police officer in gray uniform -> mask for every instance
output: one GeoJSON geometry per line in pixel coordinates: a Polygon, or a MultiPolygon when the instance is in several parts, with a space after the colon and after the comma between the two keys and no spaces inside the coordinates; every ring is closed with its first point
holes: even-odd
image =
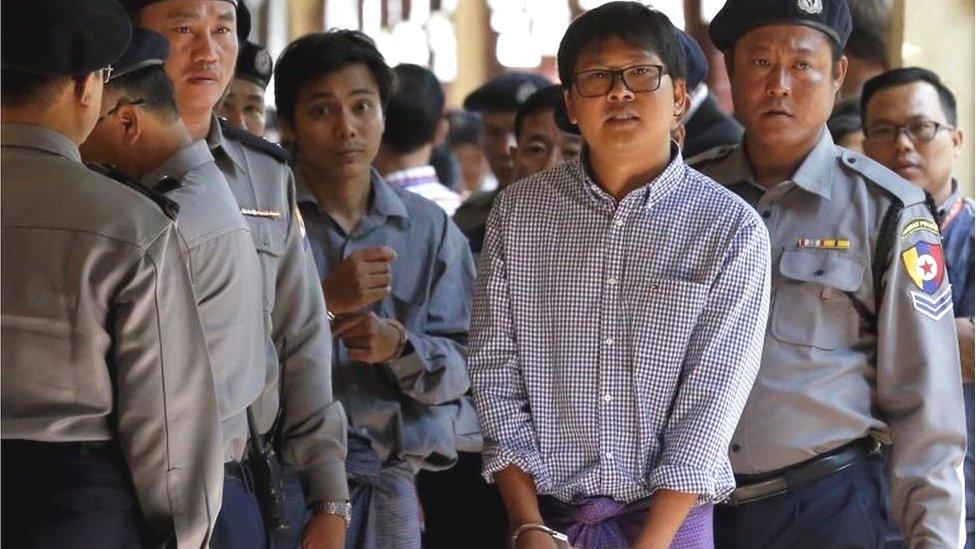
{"type": "Polygon", "coordinates": [[[957,350],[949,284],[938,232],[922,192],[872,160],[835,145],[825,125],[848,63],[841,53],[852,25],[845,0],[729,0],[710,25],[710,37],[726,57],[735,109],[746,130],[743,143],[707,151],[688,163],[730,188],[755,207],[766,221],[772,244],[772,298],[761,369],[731,444],[731,459],[738,486],[727,505],[715,509],[715,540],[718,547],[882,547],[887,513],[892,511],[911,547],[959,547],[962,532],[964,432],[957,350]],[[882,483],[878,444],[890,445],[891,510],[882,483]]]}
{"type": "Polygon", "coordinates": [[[220,411],[225,476],[222,505],[211,547],[236,547],[262,546],[265,537],[259,506],[242,463],[248,439],[247,408],[255,402],[263,391],[265,368],[264,345],[266,338],[263,308],[261,302],[263,275],[248,227],[204,140],[192,142],[179,117],[172,86],[163,69],[168,52],[168,40],[153,31],[136,27],[128,51],[117,61],[102,98],[102,116],[81,150],[84,160],[109,163],[147,188],[162,193],[180,206],[179,231],[188,249],[189,268],[210,355],[220,411]]]}
{"type": "Polygon", "coordinates": [[[3,544],[10,547],[73,547],[206,546],[220,506],[222,477],[217,408],[207,350],[175,226],[175,204],[86,169],[77,148],[96,124],[107,67],[127,48],[131,25],[115,0],[9,0],[3,3],[2,30],[2,353],[2,434],[3,544]]]}
{"type": "Polygon", "coordinates": [[[262,266],[264,315],[272,337],[267,340],[265,389],[253,412],[260,435],[271,435],[282,461],[299,472],[288,485],[290,510],[298,527],[283,532],[275,547],[296,546],[302,534],[300,524],[312,516],[303,534],[305,541],[317,547],[341,547],[350,510],[344,462],[346,451],[346,417],[341,405],[333,397],[331,378],[332,342],[321,285],[308,247],[304,226],[296,207],[294,179],[284,150],[244,131],[221,124],[212,112],[233,75],[238,49],[236,0],[127,0],[123,2],[140,25],[157,31],[168,39],[171,51],[164,67],[175,87],[180,115],[192,139],[205,139],[247,223],[262,266]]]}

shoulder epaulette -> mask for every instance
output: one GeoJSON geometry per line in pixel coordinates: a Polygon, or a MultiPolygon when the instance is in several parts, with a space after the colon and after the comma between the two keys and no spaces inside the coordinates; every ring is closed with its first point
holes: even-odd
{"type": "Polygon", "coordinates": [[[90,163],[86,165],[91,169],[115,181],[120,183],[145,196],[158,205],[165,215],[174,221],[178,218],[179,210],[179,205],[162,194],[156,191],[147,188],[120,171],[115,167],[110,165],[94,163],[90,163]]]}
{"type": "Polygon", "coordinates": [[[732,144],[721,145],[700,153],[690,158],[686,159],[685,163],[693,167],[705,162],[722,159],[728,156],[738,145],[732,144]]]}
{"type": "Polygon", "coordinates": [[[917,186],[905,180],[881,164],[865,156],[845,149],[841,154],[839,159],[842,165],[858,173],[866,180],[878,186],[894,197],[906,206],[922,203],[926,200],[924,192],[917,186]]]}
{"type": "Polygon", "coordinates": [[[258,136],[229,124],[225,120],[221,119],[220,124],[223,135],[230,139],[237,141],[263,152],[284,163],[290,163],[291,159],[290,153],[285,149],[279,145],[270,142],[258,136]]]}

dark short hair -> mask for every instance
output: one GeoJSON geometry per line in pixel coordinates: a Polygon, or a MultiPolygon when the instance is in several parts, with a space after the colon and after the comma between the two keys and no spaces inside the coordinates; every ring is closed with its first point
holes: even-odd
{"type": "Polygon", "coordinates": [[[294,122],[297,99],[302,86],[309,81],[341,70],[351,65],[362,64],[369,70],[378,88],[382,106],[384,110],[391,94],[394,78],[392,72],[371,38],[359,31],[340,29],[332,29],[327,31],[307,34],[288,45],[279,58],[275,67],[275,104],[280,117],[290,122],[294,122]]]}
{"type": "Polygon", "coordinates": [[[561,85],[553,85],[541,89],[532,94],[523,104],[517,112],[515,120],[515,129],[516,141],[521,141],[521,136],[525,119],[529,116],[537,112],[544,111],[555,111],[559,104],[563,102],[563,95],[564,91],[561,85]]]}
{"type": "Polygon", "coordinates": [[[469,145],[473,145],[480,146],[483,138],[483,125],[479,114],[465,111],[453,111],[448,113],[446,117],[449,125],[449,131],[447,141],[450,146],[469,145]]]}
{"type": "Polygon", "coordinates": [[[828,129],[834,141],[838,142],[844,137],[848,135],[862,130],[862,125],[859,108],[860,101],[860,97],[849,97],[837,103],[834,108],[827,122],[828,129]]]}
{"type": "Polygon", "coordinates": [[[931,85],[937,90],[941,107],[949,124],[953,126],[957,125],[957,108],[955,95],[943,83],[937,74],[930,70],[917,67],[908,67],[887,71],[869,80],[864,84],[861,95],[860,110],[862,120],[867,121],[867,107],[872,97],[879,92],[888,88],[911,84],[917,82],[925,82],[931,85]]]}
{"type": "Polygon", "coordinates": [[[11,69],[3,69],[0,73],[0,79],[3,83],[0,87],[0,97],[5,105],[17,107],[33,103],[38,104],[48,104],[53,100],[56,93],[69,83],[71,76],[59,76],[39,75],[11,69]]]}
{"type": "Polygon", "coordinates": [[[628,44],[656,54],[662,61],[667,73],[675,80],[686,78],[685,54],[675,28],[670,20],[662,13],[636,2],[628,1],[617,1],[608,3],[584,13],[571,22],[560,43],[557,56],[560,81],[564,89],[570,89],[580,54],[592,46],[617,37],[628,44]]]}
{"type": "Polygon", "coordinates": [[[145,108],[165,119],[171,121],[179,118],[179,114],[174,86],[166,74],[163,65],[155,65],[131,72],[110,80],[106,86],[109,89],[126,94],[133,100],[142,100],[146,102],[145,108]]]}
{"type": "Polygon", "coordinates": [[[886,70],[890,67],[887,42],[872,29],[865,28],[855,25],[843,52],[850,57],[853,57],[875,61],[886,70]]]}
{"type": "Polygon", "coordinates": [[[395,87],[387,105],[385,115],[385,128],[382,140],[384,145],[401,154],[410,153],[425,145],[433,142],[438,125],[442,119],[445,100],[443,88],[437,78],[430,70],[415,64],[400,64],[392,70],[395,76],[395,87]]]}

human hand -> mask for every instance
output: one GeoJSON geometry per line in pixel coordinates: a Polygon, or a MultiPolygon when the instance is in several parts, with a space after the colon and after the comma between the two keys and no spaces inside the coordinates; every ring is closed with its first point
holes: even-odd
{"type": "Polygon", "coordinates": [[[329,514],[319,511],[314,514],[304,530],[302,542],[302,549],[343,549],[345,544],[346,526],[344,518],[334,514],[329,514]]]}
{"type": "Polygon", "coordinates": [[[403,329],[396,320],[377,317],[374,312],[368,311],[345,316],[335,321],[332,328],[334,335],[344,342],[349,352],[349,358],[371,364],[386,362],[398,358],[394,356],[401,344],[401,334],[403,329]]]}
{"type": "Polygon", "coordinates": [[[393,249],[382,246],[375,246],[355,251],[340,263],[330,275],[325,278],[322,283],[327,305],[332,314],[339,315],[359,311],[365,307],[383,299],[390,293],[392,280],[391,265],[396,259],[396,253],[393,249]]]}

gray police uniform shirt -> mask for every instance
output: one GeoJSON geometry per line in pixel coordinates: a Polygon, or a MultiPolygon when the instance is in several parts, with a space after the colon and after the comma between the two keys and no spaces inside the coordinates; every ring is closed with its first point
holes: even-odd
{"type": "Polygon", "coordinates": [[[251,229],[252,239],[262,266],[264,315],[273,335],[266,345],[267,366],[264,392],[254,408],[259,431],[266,434],[272,427],[281,408],[279,432],[283,458],[300,472],[307,502],[349,500],[344,463],[346,452],[346,416],[340,403],[333,398],[330,364],[332,359],[331,335],[320,282],[308,248],[304,226],[296,206],[294,177],[283,159],[276,158],[255,145],[256,137],[247,142],[226,137],[215,116],[206,140],[220,170],[226,179],[240,209],[251,229]]]}
{"type": "Polygon", "coordinates": [[[260,298],[263,294],[263,275],[248,225],[244,219],[223,176],[216,166],[206,142],[199,141],[181,150],[142,178],[141,183],[148,188],[161,192],[179,205],[178,229],[186,244],[188,268],[197,302],[210,357],[220,413],[224,462],[240,461],[244,454],[248,438],[246,408],[258,399],[264,387],[266,366],[265,347],[270,335],[270,325],[266,329],[264,311],[260,298]]]}
{"type": "Polygon", "coordinates": [[[792,178],[767,190],[755,182],[743,145],[719,147],[688,162],[710,177],[728,186],[757,209],[766,222],[772,246],[772,291],[769,322],[759,374],[731,444],[731,460],[736,474],[763,473],[790,466],[869,435],[891,445],[891,481],[894,512],[910,545],[958,546],[963,508],[962,465],[966,442],[957,344],[951,305],[951,290],[942,257],[939,233],[919,189],[866,157],[836,146],[827,129],[792,178]],[[871,267],[888,208],[897,201],[905,206],[887,229],[892,242],[880,281],[876,280],[871,267]],[[858,311],[859,307],[876,318],[876,333],[858,311]]]}
{"type": "Polygon", "coordinates": [[[471,401],[463,396],[471,386],[466,365],[466,349],[475,272],[467,241],[443,210],[427,199],[387,184],[374,171],[370,207],[355,229],[349,235],[323,210],[305,184],[299,178],[299,203],[307,224],[314,260],[323,279],[353,252],[367,247],[386,246],[396,250],[391,294],[369,308],[381,318],[396,318],[407,330],[408,354],[384,364],[370,365],[351,360],[344,345],[336,338],[334,345],[334,388],[348,413],[352,431],[369,440],[381,463],[407,462],[415,469],[442,469],[455,464],[459,441],[479,436],[471,401]]]}
{"type": "Polygon", "coordinates": [[[154,542],[160,543],[175,532],[179,547],[201,547],[209,539],[220,504],[223,475],[216,401],[206,346],[176,229],[160,208],[138,192],[84,167],[77,146],[60,133],[34,125],[2,124],[2,330],[2,438],[50,442],[117,441],[128,467],[138,501],[154,542]]]}

